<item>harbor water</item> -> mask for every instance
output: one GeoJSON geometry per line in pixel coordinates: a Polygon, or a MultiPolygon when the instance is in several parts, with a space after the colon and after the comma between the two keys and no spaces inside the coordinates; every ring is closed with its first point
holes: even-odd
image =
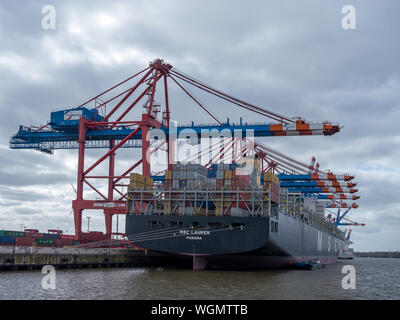
{"type": "Polygon", "coordinates": [[[211,270],[197,271],[177,269],[147,268],[122,268],[66,270],[56,270],[56,289],[42,289],[42,280],[46,275],[37,270],[33,271],[4,271],[0,273],[0,299],[4,300],[15,299],[170,299],[209,299],[213,300],[224,299],[329,299],[400,299],[400,259],[378,258],[356,258],[352,260],[340,260],[335,264],[316,270],[277,270],[255,271],[215,271],[211,270]],[[343,289],[342,280],[345,275],[341,272],[345,265],[353,265],[356,272],[355,289],[343,289]]]}

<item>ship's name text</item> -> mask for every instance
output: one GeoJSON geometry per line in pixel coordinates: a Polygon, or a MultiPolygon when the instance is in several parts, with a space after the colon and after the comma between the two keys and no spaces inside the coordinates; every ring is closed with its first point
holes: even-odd
{"type": "Polygon", "coordinates": [[[202,236],[205,236],[210,235],[210,231],[202,230],[180,230],[180,235],[186,236],[186,240],[202,240],[202,236]]]}

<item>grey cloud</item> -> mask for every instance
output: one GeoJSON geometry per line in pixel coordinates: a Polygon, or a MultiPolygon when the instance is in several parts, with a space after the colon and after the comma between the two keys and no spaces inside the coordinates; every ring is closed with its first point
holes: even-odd
{"type": "Polygon", "coordinates": [[[49,174],[43,173],[31,174],[33,173],[23,175],[19,174],[2,172],[0,170],[0,184],[3,185],[26,186],[31,185],[56,185],[65,183],[65,181],[70,181],[69,177],[60,173],[49,174]]]}
{"type": "Polygon", "coordinates": [[[3,186],[0,186],[0,195],[3,200],[7,200],[28,201],[39,201],[44,199],[48,199],[51,198],[47,196],[42,194],[32,192],[28,192],[21,190],[16,189],[3,186]]]}

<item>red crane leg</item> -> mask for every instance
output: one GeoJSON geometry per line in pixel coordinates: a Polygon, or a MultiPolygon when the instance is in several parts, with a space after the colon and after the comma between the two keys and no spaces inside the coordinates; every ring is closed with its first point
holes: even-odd
{"type": "MultiPolygon", "coordinates": [[[[173,168],[173,164],[175,160],[175,140],[173,135],[169,135],[168,140],[167,150],[168,164],[167,168],[168,170],[172,170],[173,168]]],[[[167,77],[164,73],[164,93],[165,101],[166,119],[165,119],[167,128],[170,128],[170,118],[169,101],[168,92],[167,77]]]]}
{"type": "MultiPolygon", "coordinates": [[[[109,159],[109,168],[108,189],[108,201],[112,202],[113,200],[113,196],[114,184],[113,180],[115,169],[115,151],[110,154],[109,159]]],[[[111,238],[112,230],[112,211],[108,209],[104,209],[105,218],[106,234],[108,238],[111,238]]],[[[110,140],[110,149],[111,149],[115,146],[115,142],[114,140],[110,140]]]]}

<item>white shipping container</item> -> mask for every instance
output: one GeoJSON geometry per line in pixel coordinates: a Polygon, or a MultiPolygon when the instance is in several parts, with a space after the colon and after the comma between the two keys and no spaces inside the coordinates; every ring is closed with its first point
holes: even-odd
{"type": "Polygon", "coordinates": [[[216,174],[216,179],[224,179],[224,171],[217,171],[216,174]]]}
{"type": "Polygon", "coordinates": [[[199,180],[194,180],[193,184],[194,186],[194,188],[198,188],[207,187],[207,186],[206,182],[199,180]]]}
{"type": "Polygon", "coordinates": [[[231,210],[231,216],[247,216],[248,214],[249,213],[245,210],[240,208],[232,207],[231,210]]]}
{"type": "Polygon", "coordinates": [[[190,179],[194,179],[196,175],[197,174],[193,171],[187,171],[186,174],[187,177],[185,178],[190,179]]]}
{"type": "Polygon", "coordinates": [[[193,211],[192,207],[188,206],[190,207],[185,207],[185,215],[191,216],[193,215],[193,211]]]}

